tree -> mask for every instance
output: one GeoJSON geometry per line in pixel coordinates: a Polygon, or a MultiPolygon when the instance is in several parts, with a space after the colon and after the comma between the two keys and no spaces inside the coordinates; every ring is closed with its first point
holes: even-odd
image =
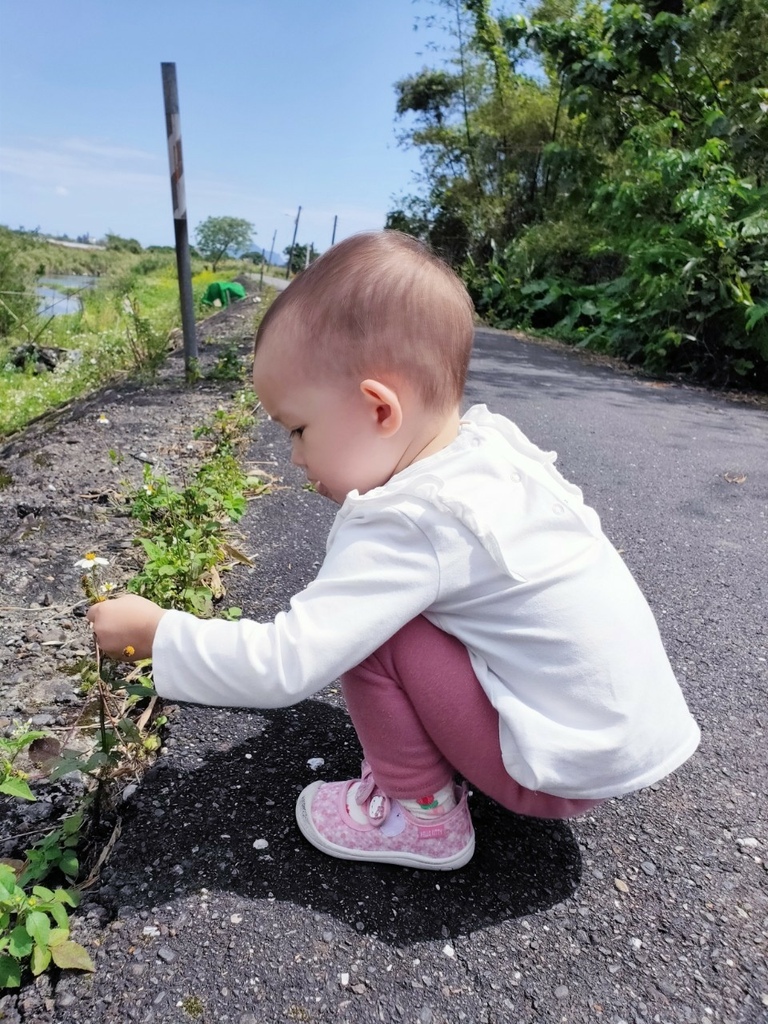
{"type": "Polygon", "coordinates": [[[211,261],[214,272],[219,262],[226,256],[234,256],[237,252],[241,252],[250,246],[255,230],[253,225],[245,219],[228,216],[210,217],[197,226],[195,233],[198,247],[204,258],[211,261]]]}
{"type": "Polygon", "coordinates": [[[427,68],[396,83],[397,118],[408,118],[399,140],[421,152],[419,195],[400,197],[386,224],[426,239],[464,274],[480,313],[502,327],[531,327],[638,362],[655,371],[684,371],[712,381],[768,386],[768,91],[764,57],[768,43],[768,10],[764,0],[530,0],[527,14],[492,14],[499,0],[432,0],[433,6],[456,22],[456,48],[440,70],[427,68]]]}
{"type": "Polygon", "coordinates": [[[309,247],[309,263],[313,262],[320,254],[315,248],[313,243],[308,247],[306,244],[302,245],[297,243],[293,248],[293,252],[291,256],[291,248],[287,246],[284,250],[284,255],[292,261],[289,270],[290,273],[297,273],[304,269],[307,265],[307,251],[309,247]]]}
{"type": "Polygon", "coordinates": [[[260,250],[253,250],[241,253],[241,259],[252,261],[254,264],[259,265],[265,262],[265,256],[260,250]]]}

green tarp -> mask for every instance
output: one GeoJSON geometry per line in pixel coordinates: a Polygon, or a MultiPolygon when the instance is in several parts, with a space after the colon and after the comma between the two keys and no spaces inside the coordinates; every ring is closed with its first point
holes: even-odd
{"type": "Polygon", "coordinates": [[[207,288],[201,300],[204,305],[212,305],[218,299],[223,307],[228,306],[229,302],[246,298],[246,292],[242,285],[235,282],[213,282],[207,288]]]}

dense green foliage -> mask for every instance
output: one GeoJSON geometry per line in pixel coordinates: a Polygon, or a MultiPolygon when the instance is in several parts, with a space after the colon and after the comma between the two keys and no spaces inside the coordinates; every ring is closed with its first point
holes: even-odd
{"type": "Polygon", "coordinates": [[[398,114],[413,116],[402,141],[420,148],[423,160],[422,190],[389,214],[388,223],[427,239],[463,272],[482,316],[499,326],[531,328],[623,357],[657,372],[680,371],[714,382],[768,387],[768,8],[762,0],[644,0],[640,3],[543,0],[527,16],[492,15],[489,0],[436,0],[455,29],[456,51],[446,70],[426,69],[396,84],[398,114]]]}
{"type": "Polygon", "coordinates": [[[284,249],[283,253],[290,264],[289,269],[291,273],[298,273],[316,259],[320,254],[312,242],[309,245],[296,243],[292,248],[289,246],[284,249]]]}

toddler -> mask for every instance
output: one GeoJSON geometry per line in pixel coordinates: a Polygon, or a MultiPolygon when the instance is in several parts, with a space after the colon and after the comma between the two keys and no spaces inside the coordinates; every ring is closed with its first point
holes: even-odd
{"type": "Polygon", "coordinates": [[[598,516],[554,467],[554,454],[541,451],[510,421],[477,405],[461,416],[459,409],[473,338],[472,302],[459,278],[419,242],[393,231],[361,234],[339,243],[295,279],[266,313],[255,340],[254,385],[264,410],[290,434],[293,461],[322,494],[340,505],[318,576],[272,622],[203,620],[131,595],[93,606],[88,613],[101,649],[118,655],[130,644],[137,658],[152,656],[156,689],[165,698],[216,705],[274,708],[295,704],[341,676],[344,696],[365,755],[359,780],[311,783],[298,797],[297,825],[312,845],[335,857],[445,870],[459,868],[473,856],[475,838],[463,779],[515,813],[546,818],[574,817],[605,800],[650,785],[680,766],[696,749],[700,735],[670,667],[651,611],[622,560],[601,530],[598,516]]]}

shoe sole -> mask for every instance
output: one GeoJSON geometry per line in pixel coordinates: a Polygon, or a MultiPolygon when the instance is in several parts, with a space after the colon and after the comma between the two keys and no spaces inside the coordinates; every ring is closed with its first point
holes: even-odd
{"type": "Polygon", "coordinates": [[[315,791],[325,783],[319,780],[305,789],[296,804],[296,820],[300,830],[309,843],[326,854],[339,859],[355,861],[392,864],[420,869],[446,871],[461,868],[472,858],[475,848],[475,838],[473,834],[469,842],[462,850],[448,858],[437,859],[403,851],[376,850],[368,851],[354,851],[338,846],[321,835],[316,829],[312,821],[307,804],[306,796],[313,796],[315,791]]]}

